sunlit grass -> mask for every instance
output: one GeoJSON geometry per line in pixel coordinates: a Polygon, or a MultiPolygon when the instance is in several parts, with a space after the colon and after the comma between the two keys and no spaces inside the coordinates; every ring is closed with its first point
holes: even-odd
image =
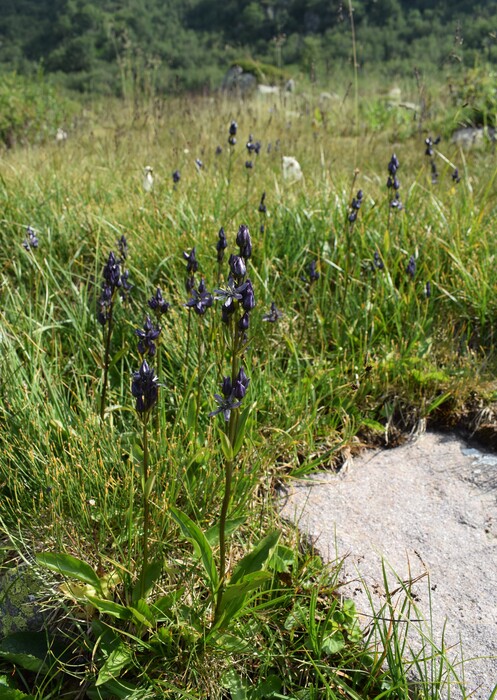
{"type": "MultiPolygon", "coordinates": [[[[248,267],[257,298],[244,361],[251,379],[246,437],[233,477],[230,517],[247,520],[231,539],[226,563],[231,570],[253,543],[278,524],[274,504],[276,483],[322,466],[333,467],[356,441],[379,442],[426,419],[449,425],[493,397],[494,357],[496,200],[493,155],[482,150],[464,154],[443,140],[438,147],[439,184],[432,186],[422,133],[403,119],[401,132],[388,114],[379,130],[365,105],[358,125],[348,102],[319,103],[319,96],[291,96],[275,102],[243,102],[192,98],[169,103],[159,116],[152,108],[109,105],[106,113],[94,110],[83,129],[74,131],[62,146],[35,147],[2,154],[0,237],[1,308],[0,361],[0,517],[6,532],[29,559],[37,550],[64,551],[84,559],[100,572],[117,569],[123,581],[134,579],[142,544],[139,477],[140,428],[130,391],[131,374],[138,366],[135,329],[142,327],[148,301],[159,285],[172,308],[162,320],[159,416],[150,424],[150,460],[157,478],[151,499],[150,548],[165,561],[161,592],[180,591],[171,633],[180,640],[161,641],[163,674],[155,662],[127,674],[135,680],[144,674],[145,697],[277,697],[351,697],[376,697],[382,686],[389,697],[409,697],[409,664],[402,666],[404,644],[395,636],[375,638],[379,651],[366,650],[352,632],[353,615],[340,630],[346,645],[335,650],[330,641],[337,570],[328,575],[314,555],[300,551],[286,527],[272,586],[253,598],[247,618],[240,618],[221,651],[198,652],[198,619],[185,623],[185,605],[201,616],[205,600],[195,558],[181,538],[169,509],[176,506],[206,531],[218,522],[223,490],[223,457],[219,450],[218,424],[208,416],[230,355],[218,307],[190,323],[191,348],[187,354],[188,319],[183,252],[196,247],[200,273],[210,291],[219,286],[216,246],[219,227],[225,228],[231,253],[240,223],[250,226],[254,251],[248,267]],[[128,302],[116,301],[105,419],[99,417],[103,361],[102,329],[96,318],[103,266],[122,234],[128,240],[131,293],[128,302]],[[394,151],[398,157],[402,211],[391,210],[386,167],[394,151]],[[296,157],[305,175],[300,182],[284,182],[281,162],[284,155],[296,157]],[[263,146],[251,169],[245,167],[249,134],[263,146]],[[365,196],[355,224],[349,223],[350,202],[360,188],[365,196]],[[22,245],[28,224],[38,231],[39,248],[26,251],[22,245]],[[261,686],[273,677],[265,695],[236,695],[235,687],[261,686]],[[154,167],[155,187],[149,194],[141,189],[144,166],[154,167]],[[289,621],[289,614],[301,597],[306,620],[289,621]],[[238,145],[227,145],[230,120],[238,121],[238,145]],[[263,320],[273,301],[283,316],[274,324],[263,320]],[[320,277],[310,284],[309,265],[314,262],[320,277]],[[383,666],[373,659],[389,659],[390,686],[383,666]],[[411,255],[417,263],[414,277],[406,273],[411,255]],[[240,643],[246,637],[255,639],[252,650],[240,643]],[[267,213],[258,210],[264,192],[267,213]],[[462,182],[451,179],[457,165],[462,182]]],[[[46,692],[28,676],[22,688],[43,699],[71,685],[47,673],[46,692]]],[[[438,697],[426,684],[419,697],[438,697]]],[[[415,662],[429,676],[428,661],[415,662]]]]}

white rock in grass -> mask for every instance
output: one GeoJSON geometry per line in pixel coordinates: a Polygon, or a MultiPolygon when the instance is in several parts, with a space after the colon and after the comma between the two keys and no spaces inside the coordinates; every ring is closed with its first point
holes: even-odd
{"type": "Polygon", "coordinates": [[[298,161],[293,157],[287,156],[283,156],[282,161],[283,172],[283,176],[284,180],[290,183],[298,181],[302,179],[303,175],[301,167],[298,161]]]}
{"type": "Polygon", "coordinates": [[[67,140],[68,136],[67,132],[63,129],[59,127],[56,132],[55,139],[58,144],[62,144],[63,143],[67,140]]]}
{"type": "Polygon", "coordinates": [[[153,171],[152,167],[146,166],[144,169],[143,186],[144,192],[151,192],[154,184],[153,171]]]}

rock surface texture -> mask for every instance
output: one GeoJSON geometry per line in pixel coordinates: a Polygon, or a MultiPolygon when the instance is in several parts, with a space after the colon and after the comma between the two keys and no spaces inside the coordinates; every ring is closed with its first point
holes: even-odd
{"type": "MultiPolygon", "coordinates": [[[[423,576],[411,587],[415,604],[424,621],[409,624],[409,644],[419,653],[423,634],[430,636],[439,648],[443,645],[461,684],[454,678],[445,677],[438,697],[488,699],[497,683],[497,456],[480,452],[453,435],[426,433],[417,439],[397,448],[363,453],[338,474],[322,473],[305,482],[292,483],[282,499],[281,513],[307,534],[323,557],[332,563],[345,557],[341,574],[343,596],[355,599],[357,610],[364,615],[364,623],[371,618],[372,606],[378,612],[386,602],[382,560],[388,573],[390,592],[399,587],[399,581],[408,581],[423,576]]],[[[409,616],[420,617],[411,609],[409,616]]]]}

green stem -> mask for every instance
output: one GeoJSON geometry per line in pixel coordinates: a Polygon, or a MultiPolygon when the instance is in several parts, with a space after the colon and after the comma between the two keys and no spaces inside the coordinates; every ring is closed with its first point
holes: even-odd
{"type": "MultiPolygon", "coordinates": [[[[216,606],[214,616],[214,625],[219,617],[225,586],[226,564],[226,520],[231,497],[233,471],[234,465],[234,460],[232,459],[225,463],[225,488],[220,517],[219,530],[220,557],[219,572],[219,589],[217,595],[216,606]]],[[[232,359],[231,376],[232,383],[233,385],[239,370],[239,343],[240,335],[238,329],[237,318],[232,318],[232,359]]],[[[228,435],[230,444],[233,449],[235,444],[238,426],[238,421],[239,409],[237,408],[231,411],[228,429],[228,435]]]]}
{"type": "Polygon", "coordinates": [[[110,353],[110,346],[113,322],[113,301],[111,301],[109,311],[107,331],[104,354],[104,366],[103,383],[101,396],[100,413],[100,417],[102,421],[104,420],[106,404],[106,400],[108,380],[109,359],[110,353]]]}
{"type": "Polygon", "coordinates": [[[143,419],[143,453],[142,476],[143,510],[143,526],[142,549],[142,564],[140,578],[140,598],[144,598],[145,594],[145,572],[148,564],[149,524],[150,519],[149,500],[149,490],[148,486],[149,472],[148,433],[147,426],[148,422],[149,412],[147,412],[143,419]]]}

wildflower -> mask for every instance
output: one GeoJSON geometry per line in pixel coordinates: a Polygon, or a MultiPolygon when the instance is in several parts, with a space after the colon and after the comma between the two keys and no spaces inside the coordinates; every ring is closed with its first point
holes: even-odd
{"type": "Polygon", "coordinates": [[[302,179],[303,175],[299,162],[293,157],[283,156],[282,162],[283,168],[283,177],[287,182],[291,183],[299,181],[302,179]]]}
{"type": "Polygon", "coordinates": [[[413,279],[415,275],[416,271],[416,261],[414,255],[411,255],[408,264],[406,268],[406,272],[411,279],[413,279]]]}
{"type": "Polygon", "coordinates": [[[198,271],[198,262],[196,258],[196,249],[197,248],[193,247],[190,253],[183,252],[183,257],[186,261],[187,265],[186,269],[188,274],[192,274],[198,271]]]}
{"type": "Polygon", "coordinates": [[[434,141],[431,136],[430,136],[425,139],[426,150],[425,148],[425,155],[431,157],[433,156],[433,146],[438,144],[441,140],[441,138],[439,135],[434,141]]]}
{"type": "Polygon", "coordinates": [[[248,330],[250,321],[249,313],[246,311],[240,319],[238,323],[238,327],[239,331],[243,333],[247,330],[248,330]]]}
{"type": "Polygon", "coordinates": [[[245,397],[246,393],[250,380],[245,373],[243,367],[240,367],[240,369],[235,380],[233,387],[233,393],[236,398],[241,400],[245,397]]]}
{"type": "Polygon", "coordinates": [[[260,152],[261,148],[261,143],[258,141],[254,142],[253,139],[252,135],[250,135],[246,147],[248,151],[249,155],[253,153],[258,156],[260,152]]]}
{"type": "Polygon", "coordinates": [[[215,153],[216,157],[217,156],[221,155],[223,149],[222,148],[219,144],[216,148],[215,153]]]}
{"type": "Polygon", "coordinates": [[[159,389],[158,379],[153,370],[144,359],[139,371],[132,374],[132,386],[131,388],[132,394],[136,399],[136,411],[139,413],[146,413],[155,405],[158,399],[158,387],[159,389]]]}
{"type": "Polygon", "coordinates": [[[438,182],[438,173],[435,161],[431,161],[431,181],[433,185],[437,184],[438,182]]]}
{"type": "Polygon", "coordinates": [[[180,172],[179,170],[175,170],[172,174],[173,183],[176,184],[180,182],[181,176],[180,172]]]}
{"type": "Polygon", "coordinates": [[[309,281],[311,284],[315,282],[319,279],[320,275],[319,271],[317,271],[316,266],[316,261],[312,260],[308,267],[309,281]]]}
{"type": "Polygon", "coordinates": [[[225,228],[221,227],[218,233],[218,240],[216,245],[217,255],[217,259],[218,263],[222,263],[224,256],[224,252],[227,246],[227,241],[224,229],[225,228]]]}
{"type": "Polygon", "coordinates": [[[105,281],[110,287],[114,288],[119,286],[120,282],[121,272],[119,263],[116,259],[114,252],[110,251],[108,259],[103,271],[103,276],[105,281]]]}
{"type": "Polygon", "coordinates": [[[23,243],[23,247],[28,251],[32,248],[36,249],[39,244],[39,240],[34,229],[27,225],[26,232],[26,238],[23,243]]]}
{"type": "Polygon", "coordinates": [[[201,170],[204,166],[202,161],[198,158],[195,160],[195,164],[198,170],[201,170]]]}
{"type": "Polygon", "coordinates": [[[246,311],[250,311],[254,308],[256,303],[253,288],[250,279],[247,279],[243,287],[241,304],[243,309],[246,311]]]}
{"type": "Polygon", "coordinates": [[[252,169],[253,167],[253,162],[251,160],[247,160],[245,163],[246,170],[247,169],[252,169]]]}
{"type": "Polygon", "coordinates": [[[393,153],[390,161],[388,165],[388,171],[393,178],[400,167],[400,163],[395,153],[393,153]]]}
{"type": "Polygon", "coordinates": [[[230,377],[224,377],[222,384],[222,396],[218,394],[214,394],[214,397],[219,407],[209,413],[209,417],[212,417],[222,413],[226,422],[230,420],[231,411],[241,405],[241,400],[237,400],[234,395],[231,379],[230,377]]]}
{"type": "Polygon", "coordinates": [[[156,345],[154,341],[157,339],[161,331],[160,327],[153,325],[149,316],[147,316],[142,329],[136,329],[135,332],[139,339],[138,346],[137,345],[138,351],[141,356],[149,355],[151,358],[156,354],[156,345]]]}
{"type": "Polygon", "coordinates": [[[119,262],[122,263],[127,259],[128,251],[128,246],[126,238],[123,234],[120,239],[117,242],[118,249],[120,253],[120,258],[119,262]]]}
{"type": "Polygon", "coordinates": [[[142,185],[145,192],[151,192],[153,188],[154,184],[153,171],[152,167],[146,166],[144,169],[144,173],[142,185]]]}
{"type": "Polygon", "coordinates": [[[252,252],[252,247],[250,233],[247,225],[242,224],[239,228],[236,239],[236,243],[239,247],[240,251],[240,255],[245,261],[251,256],[252,252]]]}
{"type": "Polygon", "coordinates": [[[390,207],[396,209],[400,212],[403,208],[403,205],[400,199],[400,195],[398,191],[397,192],[396,190],[394,199],[390,202],[390,207]]]}
{"type": "Polygon", "coordinates": [[[223,300],[223,307],[234,309],[234,302],[243,300],[243,294],[247,286],[248,281],[238,286],[236,284],[234,279],[231,275],[228,279],[228,283],[226,289],[218,289],[214,290],[215,300],[223,300]]]}
{"type": "Polygon", "coordinates": [[[431,285],[430,281],[427,281],[425,287],[425,296],[426,298],[430,298],[431,296],[431,285]]]}
{"type": "Polygon", "coordinates": [[[452,180],[457,184],[460,182],[461,178],[460,179],[458,168],[455,168],[453,172],[452,173],[452,180]]]}
{"type": "Polygon", "coordinates": [[[205,285],[205,281],[202,279],[199,284],[198,289],[192,288],[191,292],[192,296],[186,303],[185,306],[189,308],[193,308],[195,312],[199,315],[205,314],[206,310],[212,306],[213,302],[213,297],[211,293],[207,292],[205,285]]]}
{"type": "Polygon", "coordinates": [[[229,128],[229,134],[228,143],[233,146],[236,144],[236,137],[238,126],[236,121],[232,121],[229,128]]]}
{"type": "Polygon", "coordinates": [[[109,318],[114,301],[115,290],[119,290],[122,299],[126,299],[126,293],[130,290],[132,286],[128,281],[129,271],[125,271],[121,274],[121,267],[115,256],[115,254],[111,251],[103,271],[103,280],[101,295],[98,303],[100,308],[97,318],[101,325],[105,325],[109,318]]]}
{"type": "Polygon", "coordinates": [[[373,257],[373,263],[375,268],[380,270],[384,268],[384,264],[378,251],[375,251],[373,257]]]}
{"type": "Polygon", "coordinates": [[[271,307],[269,312],[263,315],[262,321],[273,323],[277,322],[279,319],[283,317],[283,313],[276,307],[275,302],[271,302],[271,307]]]}
{"type": "Polygon", "coordinates": [[[234,277],[239,279],[244,277],[246,273],[246,265],[243,257],[231,254],[229,260],[229,264],[231,272],[234,277]]]}
{"type": "Polygon", "coordinates": [[[162,292],[159,286],[157,289],[155,295],[150,298],[148,302],[148,306],[159,314],[161,315],[166,313],[170,309],[170,304],[163,299],[162,292]]]}
{"type": "Polygon", "coordinates": [[[261,214],[265,214],[267,212],[267,208],[265,202],[266,192],[263,192],[261,198],[258,210],[261,214]]]}
{"type": "Polygon", "coordinates": [[[362,204],[363,194],[362,190],[358,190],[356,197],[353,198],[350,206],[352,211],[349,214],[348,219],[351,223],[355,222],[357,218],[357,214],[362,204]]]}

